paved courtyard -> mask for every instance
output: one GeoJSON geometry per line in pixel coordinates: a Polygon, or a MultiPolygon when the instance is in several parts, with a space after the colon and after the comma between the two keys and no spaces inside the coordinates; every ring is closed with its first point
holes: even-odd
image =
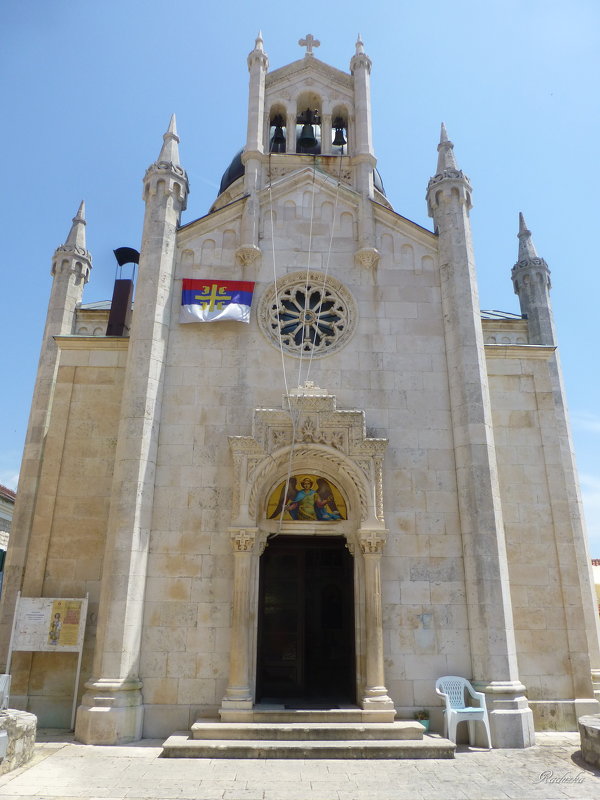
{"type": "Polygon", "coordinates": [[[30,765],[0,778],[0,799],[13,800],[25,798],[32,800],[150,800],[324,800],[464,800],[528,799],[559,800],[565,798],[600,799],[600,771],[586,766],[580,759],[578,733],[538,733],[538,745],[527,750],[504,750],[488,751],[459,747],[456,759],[443,761],[393,760],[360,761],[350,760],[229,760],[159,759],[161,741],[146,740],[131,746],[107,747],[81,745],[60,733],[40,731],[35,755],[30,765]]]}

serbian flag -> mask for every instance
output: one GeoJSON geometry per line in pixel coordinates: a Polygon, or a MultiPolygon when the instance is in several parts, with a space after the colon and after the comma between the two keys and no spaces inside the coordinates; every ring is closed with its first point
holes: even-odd
{"type": "Polygon", "coordinates": [[[254,287],[254,282],[201,279],[183,279],[180,323],[222,321],[237,321],[249,323],[250,319],[250,311],[254,287]]]}

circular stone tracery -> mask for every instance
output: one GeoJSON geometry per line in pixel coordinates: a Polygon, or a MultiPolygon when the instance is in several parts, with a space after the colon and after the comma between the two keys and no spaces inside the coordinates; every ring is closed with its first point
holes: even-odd
{"type": "Polygon", "coordinates": [[[314,272],[299,272],[287,276],[266,290],[261,300],[259,311],[259,322],[261,328],[269,340],[279,348],[280,342],[284,350],[293,355],[311,354],[315,357],[321,357],[337,350],[347,342],[354,329],[356,316],[354,303],[348,290],[336,279],[314,272]]]}

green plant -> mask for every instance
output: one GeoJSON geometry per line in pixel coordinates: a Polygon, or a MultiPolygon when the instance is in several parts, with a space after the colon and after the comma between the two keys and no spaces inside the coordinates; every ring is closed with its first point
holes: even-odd
{"type": "Polygon", "coordinates": [[[429,712],[427,709],[423,709],[416,712],[415,712],[414,716],[415,720],[421,721],[422,720],[428,720],[430,715],[429,716],[429,712]]]}

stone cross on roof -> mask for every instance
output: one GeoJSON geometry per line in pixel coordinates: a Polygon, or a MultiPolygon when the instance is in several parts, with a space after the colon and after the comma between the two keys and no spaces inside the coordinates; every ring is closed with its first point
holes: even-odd
{"type": "Polygon", "coordinates": [[[308,34],[304,39],[300,39],[298,42],[299,45],[307,48],[306,55],[313,55],[313,47],[317,47],[320,46],[320,41],[314,38],[312,34],[308,34]]]}

